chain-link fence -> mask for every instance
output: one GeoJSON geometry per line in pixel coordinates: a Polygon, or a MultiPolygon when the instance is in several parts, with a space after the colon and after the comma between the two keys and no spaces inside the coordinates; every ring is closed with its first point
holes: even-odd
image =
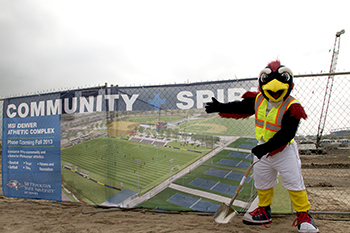
{"type": "Polygon", "coordinates": [[[300,77],[295,80],[295,85],[294,94],[301,102],[304,106],[308,115],[308,119],[302,122],[299,128],[297,140],[299,145],[302,163],[302,170],[309,197],[311,199],[312,211],[348,212],[350,201],[349,189],[350,179],[350,149],[349,145],[350,137],[350,131],[349,127],[350,119],[349,101],[350,77],[345,75],[330,76],[326,74],[322,76],[318,75],[310,75],[306,77],[300,77]]]}
{"type": "MultiPolygon", "coordinates": [[[[216,208],[206,203],[212,202],[216,205],[231,198],[242,174],[250,163],[249,151],[256,144],[254,133],[254,117],[238,120],[221,118],[216,114],[207,114],[204,110],[205,103],[211,101],[211,96],[215,96],[220,102],[239,100],[246,91],[257,91],[257,79],[246,79],[200,83],[137,87],[103,87],[47,94],[5,100],[4,118],[11,119],[31,117],[38,118],[37,124],[41,124],[39,117],[61,114],[60,123],[61,164],[63,196],[62,200],[70,199],[91,204],[110,204],[132,206],[133,202],[138,203],[142,207],[157,207],[162,205],[171,209],[209,211],[208,208],[216,208]],[[145,203],[141,204],[134,200],[146,195],[145,203]],[[208,194],[197,198],[198,193],[192,190],[202,191],[208,194]],[[197,206],[206,200],[205,208],[197,206]],[[215,194],[215,198],[209,199],[209,194],[215,194]],[[181,204],[184,209],[176,207],[181,204]]],[[[303,174],[313,211],[344,212],[349,211],[350,201],[349,193],[350,175],[349,165],[350,159],[348,143],[350,139],[348,99],[347,94],[350,86],[349,77],[344,73],[330,77],[326,74],[310,75],[296,75],[292,95],[298,99],[304,107],[308,116],[307,120],[302,120],[296,137],[299,147],[303,174]]],[[[238,197],[243,201],[248,201],[253,191],[249,183],[238,197]]],[[[37,169],[36,165],[27,166],[33,170],[37,169]]],[[[7,124],[2,129],[8,130],[7,124]]]]}

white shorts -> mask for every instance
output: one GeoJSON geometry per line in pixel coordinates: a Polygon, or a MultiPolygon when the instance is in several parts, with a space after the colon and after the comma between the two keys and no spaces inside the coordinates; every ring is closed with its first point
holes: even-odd
{"type": "MultiPolygon", "coordinates": [[[[301,172],[301,162],[299,157],[298,148],[295,141],[287,146],[283,151],[276,154],[267,158],[264,156],[259,162],[255,164],[254,169],[254,173],[255,187],[258,189],[269,189],[275,186],[278,182],[278,174],[280,174],[282,179],[282,186],[288,190],[295,191],[300,191],[305,189],[303,178],[301,172]]],[[[255,161],[257,158],[255,155],[255,161]]]]}

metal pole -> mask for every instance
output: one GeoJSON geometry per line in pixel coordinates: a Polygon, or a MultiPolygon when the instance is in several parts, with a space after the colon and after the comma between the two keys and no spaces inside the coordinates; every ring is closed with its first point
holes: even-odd
{"type": "Polygon", "coordinates": [[[139,181],[139,163],[143,160],[138,159],[134,159],[134,161],[137,165],[138,180],[138,196],[140,192],[139,181]]]}
{"type": "Polygon", "coordinates": [[[173,162],[174,158],[173,158],[169,160],[169,183],[170,185],[171,171],[171,163],[173,162]]]}
{"type": "Polygon", "coordinates": [[[121,194],[122,198],[122,202],[121,206],[122,208],[124,204],[123,193],[123,182],[120,183],[121,188],[121,192],[122,196],[121,194]]]}

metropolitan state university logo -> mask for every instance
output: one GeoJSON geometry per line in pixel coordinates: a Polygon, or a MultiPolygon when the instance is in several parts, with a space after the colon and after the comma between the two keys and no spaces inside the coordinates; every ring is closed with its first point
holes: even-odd
{"type": "Polygon", "coordinates": [[[16,188],[14,189],[19,190],[17,189],[24,186],[24,185],[19,183],[17,180],[12,180],[6,185],[12,188],[16,188]]]}

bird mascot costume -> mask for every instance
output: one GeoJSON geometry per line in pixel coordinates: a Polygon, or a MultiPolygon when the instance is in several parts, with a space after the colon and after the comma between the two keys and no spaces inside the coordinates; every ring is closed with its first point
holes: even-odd
{"type": "Polygon", "coordinates": [[[258,207],[243,218],[243,222],[247,224],[260,224],[265,225],[271,222],[271,206],[274,193],[274,187],[278,182],[278,173],[282,178],[282,186],[288,190],[294,209],[297,213],[297,217],[292,226],[297,226],[299,232],[319,232],[312,218],[308,212],[311,206],[308,200],[307,194],[301,172],[301,162],[299,156],[297,144],[294,139],[300,120],[308,118],[299,101],[290,95],[294,85],[293,80],[293,74],[290,69],[280,64],[279,59],[268,64],[259,74],[259,92],[247,92],[242,96],[242,100],[225,103],[220,103],[213,97],[211,102],[207,103],[205,107],[207,113],[218,112],[221,117],[238,119],[248,117],[255,114],[255,132],[258,145],[251,150],[256,159],[260,159],[260,162],[255,165],[254,172],[255,187],[257,188],[259,198],[258,207]]]}

